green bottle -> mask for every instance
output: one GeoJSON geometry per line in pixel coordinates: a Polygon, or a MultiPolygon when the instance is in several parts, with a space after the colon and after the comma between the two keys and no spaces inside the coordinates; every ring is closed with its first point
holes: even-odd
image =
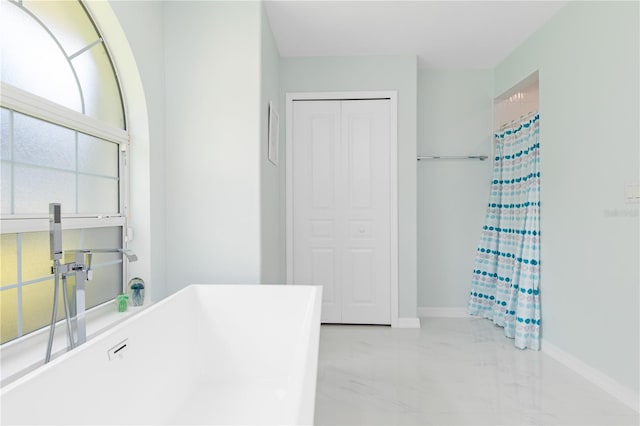
{"type": "Polygon", "coordinates": [[[127,310],[128,300],[128,295],[124,294],[119,294],[116,299],[118,304],[118,312],[124,312],[127,310]]]}

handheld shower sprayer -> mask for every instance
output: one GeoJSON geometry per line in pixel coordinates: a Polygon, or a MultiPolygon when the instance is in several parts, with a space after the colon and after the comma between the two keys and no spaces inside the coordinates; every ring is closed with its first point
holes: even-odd
{"type": "Polygon", "coordinates": [[[62,259],[61,224],[61,203],[49,203],[49,220],[50,242],[50,258],[54,261],[58,261],[62,259]]]}

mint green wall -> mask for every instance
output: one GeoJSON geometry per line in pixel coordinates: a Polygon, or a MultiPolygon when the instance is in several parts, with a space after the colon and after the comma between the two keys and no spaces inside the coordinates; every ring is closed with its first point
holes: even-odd
{"type": "Polygon", "coordinates": [[[279,65],[280,57],[266,13],[262,4],[261,17],[261,62],[260,67],[261,75],[260,124],[260,147],[259,151],[261,172],[260,186],[261,216],[261,283],[270,284],[286,284],[285,229],[284,214],[285,208],[284,176],[285,164],[283,155],[277,166],[268,160],[268,120],[269,100],[275,109],[284,118],[279,96],[279,65]]]}
{"type": "Polygon", "coordinates": [[[153,242],[151,255],[154,298],[159,299],[183,287],[188,281],[285,283],[284,230],[284,167],[271,164],[267,159],[268,103],[271,99],[279,109],[279,55],[263,5],[259,2],[225,2],[117,1],[111,3],[129,40],[142,76],[149,113],[151,144],[150,156],[152,213],[151,222],[153,242]],[[224,109],[220,119],[208,115],[211,110],[224,109]],[[187,234],[193,243],[201,246],[194,258],[187,234]],[[212,168],[217,160],[230,167],[212,168]],[[207,253],[217,252],[223,256],[214,260],[207,253]],[[237,174],[250,165],[256,167],[243,174],[237,174]],[[230,232],[233,228],[238,231],[236,240],[230,232]],[[233,272],[226,267],[243,265],[233,272]],[[229,192],[234,179],[238,188],[229,192]],[[182,271],[185,263],[197,262],[182,271]],[[172,242],[165,248],[166,234],[172,242]],[[165,162],[165,150],[172,160],[165,162]],[[184,202],[195,208],[183,209],[184,202]],[[166,121],[167,116],[183,118],[166,121]],[[221,210],[222,203],[232,207],[221,210]],[[240,205],[250,206],[238,212],[240,205]],[[217,265],[215,272],[207,265],[217,265]],[[210,94],[208,100],[200,94],[210,94]]]}
{"type": "Polygon", "coordinates": [[[368,56],[366,57],[327,57],[283,58],[280,64],[280,77],[281,102],[284,106],[284,95],[289,92],[335,91],[378,91],[391,90],[398,91],[398,119],[399,221],[399,317],[416,318],[417,277],[416,252],[416,195],[416,119],[417,97],[417,64],[415,56],[368,56]]]}
{"type": "Polygon", "coordinates": [[[257,2],[213,1],[166,1],[164,7],[165,88],[166,192],[167,286],[170,293],[193,283],[259,283],[261,278],[261,192],[260,173],[261,25],[261,4],[257,2]]]}
{"type": "MultiPolygon", "coordinates": [[[[166,280],[165,201],[165,179],[164,106],[165,102],[164,95],[165,80],[164,65],[163,4],[155,1],[129,1],[125,2],[110,0],[109,3],[117,17],[126,36],[138,67],[144,90],[147,106],[150,140],[148,153],[150,188],[150,254],[137,253],[140,260],[147,256],[151,265],[150,276],[140,276],[152,286],[151,296],[154,302],[167,296],[166,280]]],[[[134,200],[141,198],[143,194],[137,194],[132,191],[130,197],[134,200]]],[[[134,241],[144,234],[138,235],[134,227],[134,241]]],[[[132,207],[132,214],[141,215],[132,207]]]]}
{"type": "Polygon", "coordinates": [[[539,69],[541,128],[541,201],[542,261],[541,294],[543,339],[571,354],[637,392],[639,388],[639,282],[639,237],[638,204],[625,204],[623,185],[640,181],[639,112],[639,4],[635,2],[570,2],[563,9],[495,69],[495,96],[500,94],[534,71],[539,69]]]}
{"type": "MultiPolygon", "coordinates": [[[[468,300],[474,258],[486,210],[491,176],[492,161],[462,160],[434,160],[417,163],[418,191],[418,307],[439,308],[466,308],[468,300]]],[[[417,126],[419,155],[463,155],[482,154],[491,156],[492,113],[493,105],[493,70],[427,70],[418,71],[418,115],[417,126]]]]}

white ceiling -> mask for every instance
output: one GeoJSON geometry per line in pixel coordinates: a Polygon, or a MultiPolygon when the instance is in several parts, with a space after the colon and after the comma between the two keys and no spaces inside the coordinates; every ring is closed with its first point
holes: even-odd
{"type": "Polygon", "coordinates": [[[420,68],[458,69],[463,68],[491,68],[495,66],[554,15],[567,1],[401,1],[397,0],[377,1],[278,1],[268,0],[266,4],[266,10],[281,57],[300,56],[417,55],[420,68]]]}

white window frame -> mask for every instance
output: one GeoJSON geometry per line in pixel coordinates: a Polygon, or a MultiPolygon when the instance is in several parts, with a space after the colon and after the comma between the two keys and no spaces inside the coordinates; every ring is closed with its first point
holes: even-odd
{"type": "MultiPolygon", "coordinates": [[[[129,135],[127,131],[109,123],[101,121],[60,105],[56,103],[3,82],[0,82],[0,106],[4,108],[58,125],[115,143],[119,144],[119,213],[108,215],[74,214],[64,214],[63,229],[93,228],[97,227],[120,226],[126,231],[126,218],[128,214],[128,184],[129,168],[126,156],[129,144],[129,135]]],[[[20,215],[0,215],[0,233],[4,234],[8,233],[49,231],[48,215],[40,215],[18,214],[20,215]]]]}

